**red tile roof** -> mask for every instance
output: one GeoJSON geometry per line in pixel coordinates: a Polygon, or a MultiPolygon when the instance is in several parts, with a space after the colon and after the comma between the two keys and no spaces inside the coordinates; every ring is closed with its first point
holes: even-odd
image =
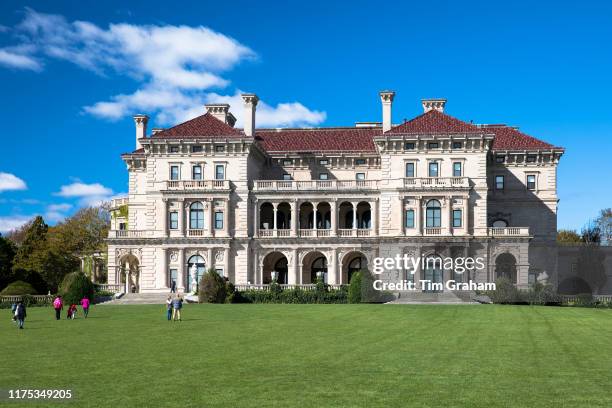
{"type": "Polygon", "coordinates": [[[168,129],[158,132],[150,137],[154,139],[165,138],[213,138],[217,137],[221,138],[230,137],[244,137],[244,133],[240,130],[232,127],[211,115],[209,112],[168,129]]]}
{"type": "Polygon", "coordinates": [[[331,128],[309,129],[283,129],[279,130],[267,129],[260,129],[256,130],[256,138],[263,149],[269,152],[364,152],[376,152],[375,146],[373,141],[373,137],[383,134],[381,128],[354,128],[331,128]]]}
{"type": "Polygon", "coordinates": [[[441,134],[464,133],[483,133],[477,126],[462,121],[434,109],[418,116],[404,123],[392,128],[386,133],[395,134],[441,134]]]}
{"type": "Polygon", "coordinates": [[[484,132],[494,134],[495,138],[492,146],[492,150],[517,150],[540,149],[563,149],[540,140],[521,132],[515,128],[503,125],[489,125],[481,127],[484,132]]]}

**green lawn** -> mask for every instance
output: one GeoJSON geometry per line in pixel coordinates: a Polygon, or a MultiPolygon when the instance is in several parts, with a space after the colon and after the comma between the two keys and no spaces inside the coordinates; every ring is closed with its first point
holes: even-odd
{"type": "MultiPolygon", "coordinates": [[[[183,323],[167,323],[163,306],[96,306],[88,319],[54,321],[52,309],[30,308],[25,330],[20,331],[9,321],[9,310],[0,310],[6,316],[0,323],[1,362],[0,367],[0,388],[71,388],[77,399],[69,403],[44,403],[50,407],[301,407],[612,407],[612,310],[521,306],[319,305],[186,305],[183,323]]],[[[17,408],[18,403],[0,404],[17,408]]],[[[25,407],[39,406],[28,402],[25,407]]]]}

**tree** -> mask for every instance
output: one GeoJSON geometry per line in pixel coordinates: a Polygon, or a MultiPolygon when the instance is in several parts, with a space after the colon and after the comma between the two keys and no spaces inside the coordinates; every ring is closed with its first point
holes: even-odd
{"type": "Polygon", "coordinates": [[[611,246],[612,242],[612,208],[601,209],[599,217],[594,221],[599,229],[601,236],[601,242],[611,246]]]}
{"type": "Polygon", "coordinates": [[[12,269],[13,261],[16,251],[16,247],[10,239],[4,238],[0,233],[0,290],[7,286],[13,280],[13,273],[12,269]]]}
{"type": "Polygon", "coordinates": [[[583,243],[590,244],[594,244],[599,245],[601,241],[601,233],[599,227],[593,222],[589,222],[582,228],[581,235],[581,239],[583,243]]]}
{"type": "Polygon", "coordinates": [[[63,299],[66,304],[79,304],[81,299],[86,298],[93,300],[94,294],[94,286],[90,279],[86,275],[81,272],[74,272],[68,274],[63,278],[60,289],[60,294],[62,295],[63,299]]]}
{"type": "Polygon", "coordinates": [[[80,209],[73,215],[57,225],[52,230],[52,239],[65,250],[74,254],[89,256],[96,252],[106,252],[106,246],[105,239],[108,235],[108,231],[110,227],[110,221],[108,209],[104,206],[90,207],[80,209]]]}
{"type": "Polygon", "coordinates": [[[560,243],[579,243],[583,242],[581,237],[576,231],[572,230],[559,230],[557,234],[557,242],[560,243]]]}
{"type": "Polygon", "coordinates": [[[225,279],[218,274],[212,267],[203,276],[199,285],[199,303],[224,303],[227,295],[225,279]]]}

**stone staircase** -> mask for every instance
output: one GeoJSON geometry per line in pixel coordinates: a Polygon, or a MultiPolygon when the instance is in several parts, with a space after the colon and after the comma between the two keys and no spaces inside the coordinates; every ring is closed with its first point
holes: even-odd
{"type": "Polygon", "coordinates": [[[161,305],[164,304],[169,294],[170,293],[128,293],[117,299],[102,303],[101,305],[126,305],[149,304],[157,304],[161,305]]]}
{"type": "Polygon", "coordinates": [[[395,293],[397,299],[388,303],[395,304],[476,304],[477,302],[473,301],[472,298],[475,294],[472,292],[461,291],[461,292],[446,291],[438,293],[430,293],[418,291],[406,291],[395,293]]]}

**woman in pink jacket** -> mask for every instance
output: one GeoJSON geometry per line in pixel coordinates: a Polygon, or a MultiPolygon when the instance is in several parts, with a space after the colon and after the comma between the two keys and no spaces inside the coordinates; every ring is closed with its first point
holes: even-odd
{"type": "Polygon", "coordinates": [[[55,310],[56,316],[56,320],[60,320],[62,308],[63,308],[63,302],[61,296],[58,295],[54,300],[53,302],[53,306],[55,310]]]}
{"type": "Polygon", "coordinates": [[[90,300],[86,297],[85,297],[80,301],[83,311],[84,317],[87,318],[90,305],[90,300]]]}

